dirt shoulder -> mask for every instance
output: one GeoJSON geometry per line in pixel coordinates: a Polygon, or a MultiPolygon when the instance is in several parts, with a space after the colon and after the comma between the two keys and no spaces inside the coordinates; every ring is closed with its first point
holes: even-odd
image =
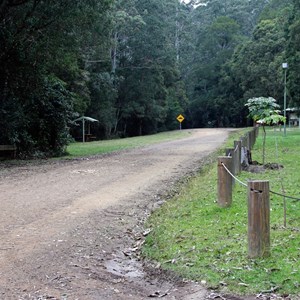
{"type": "Polygon", "coordinates": [[[7,169],[0,163],[0,202],[1,206],[0,217],[0,299],[146,299],[150,297],[164,297],[164,299],[207,299],[208,293],[202,286],[189,282],[184,282],[167,274],[161,274],[159,269],[145,267],[136,254],[143,240],[143,234],[146,230],[143,225],[150,212],[161,204],[161,195],[170,190],[179,179],[199,168],[200,161],[223,143],[230,130],[212,129],[190,130],[190,136],[184,139],[113,154],[75,161],[15,166],[7,169]]]}

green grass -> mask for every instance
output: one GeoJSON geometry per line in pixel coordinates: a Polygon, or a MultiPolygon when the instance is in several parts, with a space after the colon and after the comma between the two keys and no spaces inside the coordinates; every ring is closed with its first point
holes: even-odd
{"type": "Polygon", "coordinates": [[[100,154],[109,153],[126,149],[140,147],[161,142],[173,140],[183,138],[189,136],[190,132],[186,130],[178,131],[170,131],[152,135],[137,137],[127,138],[121,139],[105,140],[92,142],[80,143],[82,142],[71,143],[67,148],[67,158],[79,157],[86,156],[90,156],[100,154]]]}
{"type": "MultiPolygon", "coordinates": [[[[299,295],[300,285],[300,201],[287,200],[287,228],[283,227],[283,201],[282,197],[271,194],[270,198],[271,206],[271,256],[263,259],[248,259],[247,254],[247,192],[244,186],[236,184],[233,195],[233,203],[231,207],[223,209],[216,204],[217,190],[217,159],[213,164],[204,166],[199,175],[191,179],[186,185],[182,187],[180,193],[158,210],[150,217],[147,226],[151,227],[152,231],[147,238],[142,254],[151,259],[160,262],[163,268],[172,270],[186,278],[206,282],[207,287],[217,289],[225,293],[234,293],[244,295],[270,291],[275,288],[277,293],[299,295]]],[[[283,132],[268,130],[267,138],[266,162],[279,163],[285,167],[279,171],[273,171],[269,170],[262,174],[256,174],[244,172],[238,178],[246,183],[250,179],[260,179],[269,180],[271,190],[282,193],[282,185],[287,195],[300,198],[300,130],[288,131],[285,138],[283,132]]],[[[262,162],[262,139],[259,137],[252,153],[253,159],[262,162]]],[[[226,146],[234,140],[237,136],[232,136],[226,146]]]]}

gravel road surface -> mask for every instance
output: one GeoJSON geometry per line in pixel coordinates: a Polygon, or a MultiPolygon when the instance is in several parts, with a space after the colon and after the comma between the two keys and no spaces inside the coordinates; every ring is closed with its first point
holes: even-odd
{"type": "Polygon", "coordinates": [[[108,299],[145,299],[163,297],[163,299],[207,299],[208,291],[195,283],[183,281],[146,264],[138,258],[138,250],[143,241],[143,234],[146,230],[143,225],[150,212],[161,204],[163,194],[171,190],[175,183],[183,177],[199,168],[201,160],[222,144],[227,137],[229,129],[199,129],[189,131],[189,137],[178,140],[102,156],[76,160],[22,164],[13,167],[5,163],[0,163],[0,299],[108,299]]]}

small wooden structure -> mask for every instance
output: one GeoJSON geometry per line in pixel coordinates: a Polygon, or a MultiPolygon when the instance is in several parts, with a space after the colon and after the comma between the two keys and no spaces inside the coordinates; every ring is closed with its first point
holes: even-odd
{"type": "Polygon", "coordinates": [[[291,127],[299,126],[300,129],[300,109],[294,108],[287,108],[286,111],[288,115],[289,122],[288,123],[290,127],[293,126],[291,127]]]}
{"type": "Polygon", "coordinates": [[[82,116],[82,117],[75,119],[74,122],[82,121],[82,142],[88,141],[92,139],[94,137],[91,135],[90,128],[90,122],[99,122],[98,120],[90,117],[82,116]],[[88,122],[87,133],[86,132],[86,122],[88,122]]]}
{"type": "MultiPolygon", "coordinates": [[[[17,157],[16,156],[17,147],[14,145],[0,145],[0,152],[2,152],[6,157],[8,154],[13,158],[17,157]]],[[[1,153],[0,155],[1,157],[1,153]]]]}

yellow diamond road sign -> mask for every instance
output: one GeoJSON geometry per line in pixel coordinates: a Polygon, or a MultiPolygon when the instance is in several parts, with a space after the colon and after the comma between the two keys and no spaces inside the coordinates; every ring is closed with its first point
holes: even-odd
{"type": "Polygon", "coordinates": [[[181,115],[181,114],[177,116],[177,119],[180,123],[184,121],[185,118],[181,115]]]}

